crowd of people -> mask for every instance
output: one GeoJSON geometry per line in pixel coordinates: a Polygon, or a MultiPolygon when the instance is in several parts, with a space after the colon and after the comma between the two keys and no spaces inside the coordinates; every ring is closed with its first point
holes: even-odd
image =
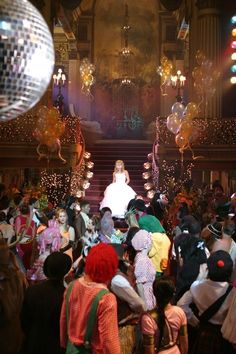
{"type": "MultiPolygon", "coordinates": [[[[225,194],[221,184],[217,181],[210,187],[195,188],[192,181],[187,181],[180,189],[168,195],[157,191],[150,203],[137,194],[127,202],[127,194],[124,189],[115,194],[115,198],[124,199],[127,205],[125,214],[115,213],[103,203],[95,214],[90,215],[90,202],[70,195],[57,206],[52,205],[44,195],[36,197],[16,189],[10,190],[0,183],[0,353],[5,354],[55,354],[59,353],[132,354],[152,354],[161,352],[165,354],[211,354],[236,353],[236,328],[235,324],[236,302],[236,193],[230,197],[225,194]]],[[[122,183],[129,183],[129,177],[120,161],[113,177],[113,183],[119,182],[119,174],[124,175],[122,183]]],[[[116,187],[110,187],[113,194],[116,187]]]]}

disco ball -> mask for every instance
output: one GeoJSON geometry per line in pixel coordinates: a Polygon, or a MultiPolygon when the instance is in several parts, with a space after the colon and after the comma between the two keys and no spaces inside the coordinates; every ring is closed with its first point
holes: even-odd
{"type": "Polygon", "coordinates": [[[0,122],[8,121],[24,113],[34,106],[40,99],[44,93],[50,81],[54,67],[54,49],[52,37],[46,22],[36,8],[28,0],[1,0],[0,3],[0,122]]]}

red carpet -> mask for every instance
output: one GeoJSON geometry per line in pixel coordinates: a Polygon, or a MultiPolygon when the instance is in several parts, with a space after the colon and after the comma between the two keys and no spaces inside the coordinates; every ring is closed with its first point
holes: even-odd
{"type": "Polygon", "coordinates": [[[151,152],[152,146],[149,142],[143,141],[113,140],[104,140],[86,148],[92,154],[91,159],[94,163],[94,176],[91,181],[91,186],[86,192],[86,198],[91,204],[91,214],[98,212],[99,208],[99,202],[102,200],[104,191],[107,185],[112,182],[112,177],[115,161],[119,159],[123,160],[130,176],[130,185],[136,192],[138,194],[145,196],[145,192],[143,186],[145,181],[142,179],[143,167],[143,163],[147,161],[147,154],[151,152]]]}

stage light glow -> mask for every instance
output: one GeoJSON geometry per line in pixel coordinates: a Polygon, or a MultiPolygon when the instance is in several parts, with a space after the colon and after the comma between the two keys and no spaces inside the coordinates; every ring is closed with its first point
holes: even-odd
{"type": "Polygon", "coordinates": [[[234,76],[230,78],[231,85],[232,84],[236,84],[236,76],[234,76]]]}
{"type": "Polygon", "coordinates": [[[236,24],[236,15],[234,15],[233,17],[232,15],[231,22],[232,24],[236,24]]]}
{"type": "Polygon", "coordinates": [[[235,27],[232,31],[232,36],[235,37],[236,37],[236,29],[235,27]]]}
{"type": "Polygon", "coordinates": [[[231,48],[236,49],[236,41],[232,41],[231,46],[231,48]]]}
{"type": "Polygon", "coordinates": [[[234,52],[233,54],[232,52],[231,58],[232,60],[236,60],[236,52],[234,52]]]}
{"type": "Polygon", "coordinates": [[[236,64],[231,67],[231,71],[234,73],[236,73],[236,64]]]}

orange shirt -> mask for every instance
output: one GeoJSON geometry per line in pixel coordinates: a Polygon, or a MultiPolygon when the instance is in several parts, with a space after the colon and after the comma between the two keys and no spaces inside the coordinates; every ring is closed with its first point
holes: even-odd
{"type": "MultiPolygon", "coordinates": [[[[97,324],[95,327],[91,343],[93,354],[120,354],[120,349],[117,318],[117,305],[115,296],[111,293],[104,295],[99,302],[97,312],[97,324]]],[[[83,277],[75,281],[69,299],[69,329],[68,333],[71,342],[77,345],[83,344],[83,341],[87,324],[88,314],[90,310],[92,302],[96,294],[102,289],[107,287],[103,284],[99,284],[91,282],[86,282],[83,277]]],[[[60,332],[61,346],[66,348],[67,336],[67,325],[66,314],[65,295],[61,311],[60,326],[60,332]]]]}

